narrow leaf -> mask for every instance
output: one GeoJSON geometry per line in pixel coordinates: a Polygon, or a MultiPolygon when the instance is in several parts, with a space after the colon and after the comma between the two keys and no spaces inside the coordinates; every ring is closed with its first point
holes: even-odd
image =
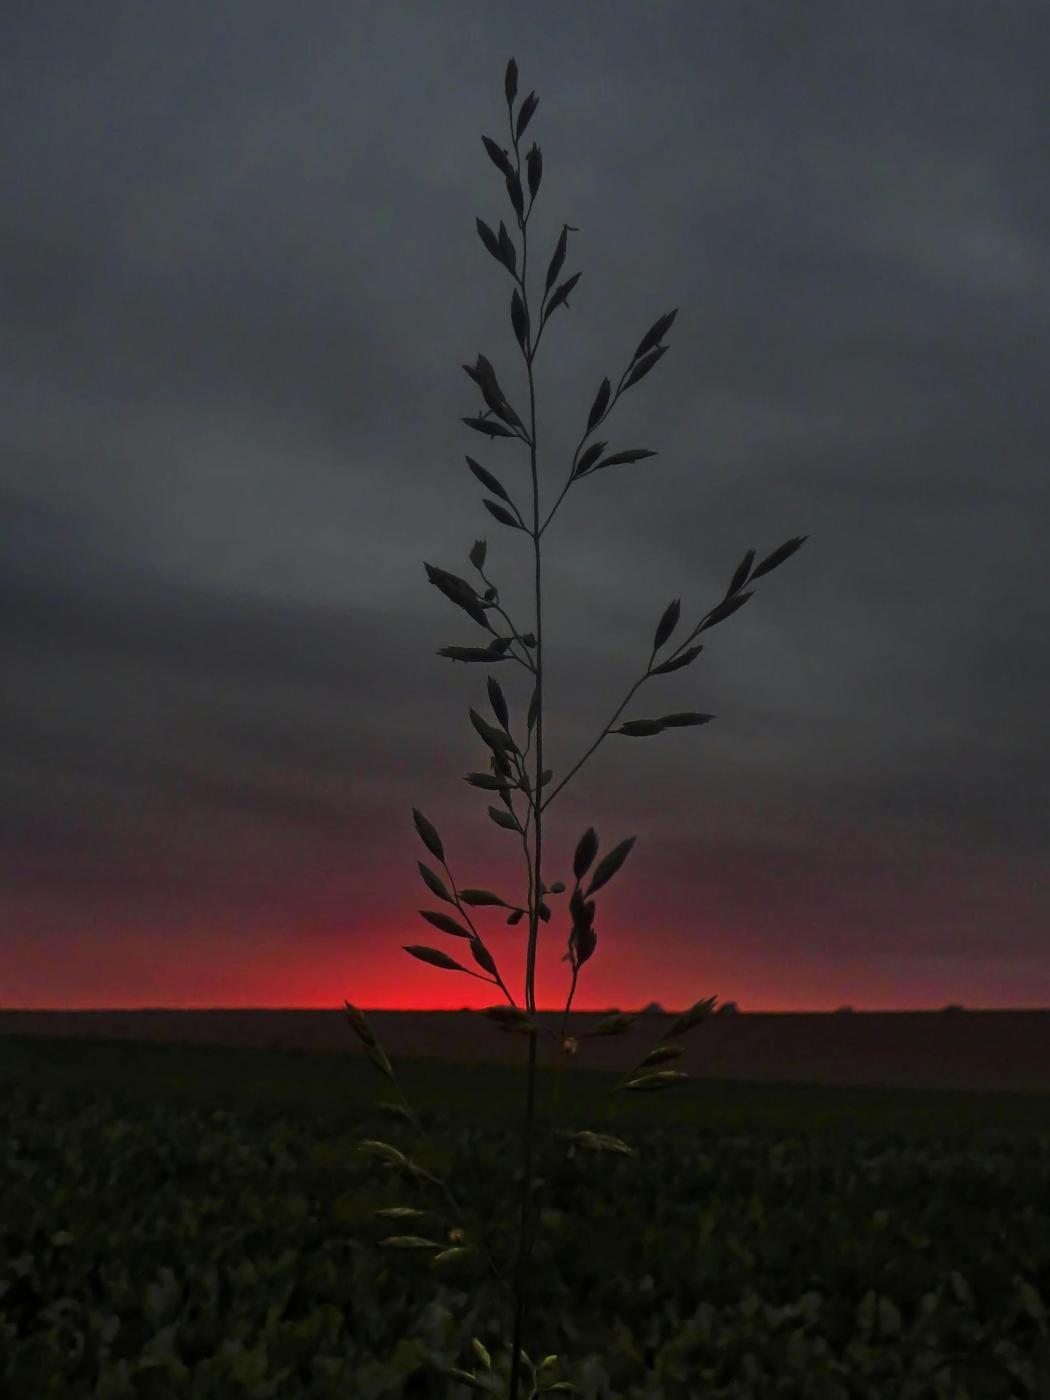
{"type": "Polygon", "coordinates": [[[494,654],[491,647],[487,648],[449,646],[438,650],[436,654],[458,661],[473,663],[484,663],[512,659],[508,657],[494,654]]]}
{"type": "Polygon", "coordinates": [[[583,273],[579,271],[560,285],[547,304],[544,316],[544,320],[548,319],[553,310],[563,302],[568,306],[567,298],[574,288],[583,273]]]}
{"type": "Polygon", "coordinates": [[[478,432],[491,437],[517,437],[513,430],[493,418],[475,417],[463,417],[461,421],[478,432]]]}
{"type": "Polygon", "coordinates": [[[752,575],[752,580],[759,577],[777,567],[798,550],[809,536],[805,536],[792,538],[777,548],[760,563],[752,575]]]}
{"type": "Polygon", "coordinates": [[[506,178],[506,185],[509,197],[519,219],[523,216],[524,210],[523,194],[518,173],[512,169],[506,178]]]}
{"type": "Polygon", "coordinates": [[[703,651],[703,645],[696,645],[688,649],[680,655],[671,659],[652,669],[650,675],[668,674],[689,664],[703,651]]]}
{"type": "Polygon", "coordinates": [[[543,165],[541,151],[534,142],[527,156],[527,174],[530,196],[534,200],[541,182],[543,165]]]}
{"type": "Polygon", "coordinates": [[[659,344],[673,323],[677,313],[676,309],[659,318],[641,340],[632,358],[632,365],[636,362],[651,349],[659,344]]]}
{"type": "Polygon", "coordinates": [[[614,1013],[605,1018],[591,1031],[585,1034],[591,1037],[604,1037],[623,1034],[631,1027],[641,1014],[614,1013]]]}
{"type": "Polygon", "coordinates": [[[660,1040],[671,1039],[686,1032],[709,1016],[717,996],[711,996],[696,1003],[680,1016],[664,1034],[660,1040]]]}
{"type": "Polygon", "coordinates": [[[634,737],[645,737],[654,735],[662,731],[664,725],[658,720],[641,719],[626,722],[611,732],[618,733],[634,737]]]}
{"type": "Polygon", "coordinates": [[[534,690],[529,706],[527,716],[527,729],[530,733],[535,724],[539,711],[539,700],[538,691],[534,690]]]}
{"type": "Polygon", "coordinates": [[[664,1090],[681,1084],[688,1080],[688,1075],[680,1071],[669,1070],[650,1073],[629,1081],[621,1087],[629,1091],[641,1091],[664,1090]]]}
{"type": "Polygon", "coordinates": [[[490,704],[494,714],[504,729],[509,729],[509,712],[505,698],[497,680],[490,676],[487,680],[487,687],[490,704]]]}
{"type": "Polygon", "coordinates": [[[378,1047],[378,1042],[363,1013],[349,1002],[344,1000],[347,1018],[352,1028],[363,1043],[370,1048],[378,1047]]]}
{"type": "Polygon", "coordinates": [[[481,1009],[479,1014],[497,1023],[514,1024],[523,1024],[529,1021],[528,1013],[522,1008],[505,1004],[500,1004],[481,1009]]]}
{"type": "Polygon", "coordinates": [[[512,325],[517,339],[522,349],[526,349],[529,327],[528,315],[522,297],[516,287],[512,295],[511,312],[512,325]]]}
{"type": "Polygon", "coordinates": [[[562,267],[566,253],[567,245],[567,232],[570,226],[564,225],[550,263],[546,277],[545,296],[549,293],[562,267]]]}
{"type": "Polygon", "coordinates": [[[446,970],[467,970],[459,963],[441,950],[419,945],[403,945],[405,950],[418,959],[439,968],[446,970]]]}
{"type": "Polygon", "coordinates": [[[486,972],[495,977],[497,973],[497,967],[491,954],[482,941],[475,936],[470,943],[471,951],[476,963],[486,972]]]}
{"type": "Polygon", "coordinates": [[[753,596],[753,592],[745,592],[726,599],[712,610],[697,630],[704,630],[727,618],[742,606],[753,596]]]}
{"type": "Polygon", "coordinates": [[[507,919],[506,922],[509,925],[515,925],[520,922],[524,914],[524,909],[515,910],[507,919]]]}
{"type": "Polygon", "coordinates": [[[502,220],[501,220],[498,240],[502,256],[505,264],[512,275],[516,275],[516,250],[502,220]]]}
{"type": "Polygon", "coordinates": [[[666,352],[669,347],[661,346],[650,352],[634,366],[623,386],[624,391],[635,385],[646,376],[659,360],[666,352]]]}
{"type": "Polygon", "coordinates": [[[755,556],[755,549],[749,549],[735,571],[726,594],[726,599],[739,592],[747,580],[749,571],[755,556]]]}
{"type": "Polygon", "coordinates": [[[451,904],[455,903],[441,879],[436,873],[422,862],[417,862],[423,880],[434,894],[441,899],[451,904]]]}
{"type": "Polygon", "coordinates": [[[419,810],[412,807],[413,817],[417,831],[428,850],[439,860],[444,862],[444,848],[440,837],[436,829],[419,810]]]}
{"type": "Polygon", "coordinates": [[[517,519],[504,507],[497,503],[483,497],[483,504],[492,516],[500,523],[514,529],[522,529],[517,519]]]}
{"type": "Polygon", "coordinates": [[[637,837],[631,837],[621,842],[608,853],[599,863],[595,870],[585,897],[588,898],[599,889],[609,882],[622,866],[636,841],[637,837]]]}
{"type": "Polygon", "coordinates": [[[466,456],[465,460],[474,476],[490,491],[501,499],[510,503],[510,498],[505,489],[494,475],[470,457],[466,456]]]}
{"type": "Polygon", "coordinates": [[[597,835],[593,827],[589,827],[578,841],[574,854],[573,865],[574,875],[577,881],[581,880],[590,867],[598,851],[599,843],[597,835]]]}
{"type": "Polygon", "coordinates": [[[507,65],[505,76],[505,94],[508,104],[512,104],[517,92],[518,72],[515,60],[511,58],[507,65]]]}
{"type": "Polygon", "coordinates": [[[579,478],[592,468],[608,444],[604,441],[599,441],[588,447],[578,462],[573,474],[573,479],[579,478]]]}
{"type": "Polygon", "coordinates": [[[464,889],[459,892],[461,901],[473,907],[500,906],[510,908],[506,901],[489,891],[482,889],[464,889]]]}
{"type": "Polygon", "coordinates": [[[504,257],[497,238],[493,231],[480,217],[476,217],[476,224],[479,235],[486,248],[497,261],[504,262],[504,257]]]}
{"type": "Polygon", "coordinates": [[[518,114],[515,131],[516,139],[520,139],[538,105],[539,100],[533,90],[522,104],[518,114]]]}
{"type": "Polygon", "coordinates": [[[680,1044],[671,1044],[667,1045],[659,1045],[647,1053],[640,1063],[639,1068],[648,1067],[680,1057],[684,1053],[685,1047],[680,1044]]]}
{"type": "Polygon", "coordinates": [[[422,1220],[433,1213],[406,1206],[395,1206],[375,1209],[371,1211],[371,1216],[376,1219],[411,1220],[422,1220]]]}
{"type": "Polygon", "coordinates": [[[655,634],[653,648],[654,652],[667,642],[672,634],[680,616],[680,599],[675,599],[666,608],[658,624],[655,634]]]}
{"type": "Polygon", "coordinates": [[[614,454],[598,463],[596,470],[612,465],[624,463],[630,463],[657,455],[654,451],[643,449],[633,449],[614,454]]]}
{"type": "Polygon", "coordinates": [[[583,1130],[574,1132],[565,1132],[561,1134],[583,1147],[597,1152],[610,1151],[629,1156],[637,1156],[637,1151],[618,1138],[608,1134],[583,1130]]]}
{"type": "Polygon", "coordinates": [[[391,1145],[384,1142],[370,1139],[362,1139],[358,1144],[358,1149],[361,1154],[386,1162],[390,1165],[408,1168],[410,1164],[406,1156],[399,1150],[391,1145]]]}
{"type": "Polygon", "coordinates": [[[420,915],[433,926],[441,931],[454,936],[466,938],[473,937],[472,933],[455,919],[439,911],[419,910],[420,915]]]}
{"type": "Polygon", "coordinates": [[[510,787],[515,785],[504,778],[495,777],[495,775],[477,772],[471,772],[466,775],[464,780],[473,786],[487,790],[493,791],[510,787]]]}
{"type": "Polygon", "coordinates": [[[685,727],[703,724],[712,720],[716,716],[708,714],[689,712],[680,712],[660,717],[659,723],[666,728],[685,727]]]}
{"type": "Polygon", "coordinates": [[[588,417],[587,430],[588,435],[595,428],[605,412],[611,395],[611,384],[608,377],[604,377],[599,388],[588,417]]]}
{"type": "Polygon", "coordinates": [[[490,806],[488,809],[488,813],[493,822],[505,829],[518,832],[522,829],[512,813],[490,806]]]}
{"type": "Polygon", "coordinates": [[[481,139],[489,156],[498,169],[507,177],[514,175],[514,168],[510,161],[507,151],[486,135],[482,135],[481,139]]]}

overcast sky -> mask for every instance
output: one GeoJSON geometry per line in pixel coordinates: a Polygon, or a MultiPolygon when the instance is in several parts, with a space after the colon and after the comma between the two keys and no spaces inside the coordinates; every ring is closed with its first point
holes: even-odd
{"type": "MultiPolygon", "coordinates": [[[[646,738],[608,737],[545,815],[544,876],[569,881],[575,839],[593,824],[605,849],[634,834],[636,847],[597,903],[598,950],[581,974],[577,1006],[683,1005],[711,993],[746,1010],[1050,1005],[1050,549],[1050,273],[1046,103],[1050,10],[1042,3],[743,3],[321,3],[66,3],[6,6],[0,24],[0,110],[5,172],[0,229],[0,625],[3,653],[0,1004],[10,1006],[268,1005],[459,1006],[492,1002],[483,983],[413,961],[402,943],[466,947],[428,927],[413,805],[440,829],[455,881],[525,899],[520,843],[494,826],[464,773],[488,766],[467,706],[488,715],[485,675],[499,675],[520,737],[532,681],[520,665],[460,666],[434,653],[488,637],[426,581],[423,560],[477,582],[466,552],[487,538],[489,574],[520,631],[532,626],[531,541],[489,517],[464,455],[481,460],[531,514],[528,449],[463,425],[485,405],[461,366],[486,354],[510,400],[527,418],[528,382],[508,314],[512,280],[478,240],[475,217],[522,236],[481,134],[511,147],[503,85],[508,57],[540,102],[521,144],[543,149],[543,179],[526,229],[533,314],[562,224],[572,224],[563,276],[584,274],[546,326],[535,364],[542,514],[554,503],[602,376],[617,384],[645,330],[678,307],[659,366],[619,401],[596,437],[658,453],[574,484],[543,539],[547,759],[558,781],[595,738],[646,664],[657,618],[679,596],[683,636],[722,596],[743,553],[810,536],[736,615],[706,632],[695,664],[640,688],[622,718],[701,710],[715,721],[646,738]]],[[[542,935],[539,1004],[564,999],[565,897],[542,935]]],[[[526,933],[481,910],[478,921],[517,995],[526,933]]]]}

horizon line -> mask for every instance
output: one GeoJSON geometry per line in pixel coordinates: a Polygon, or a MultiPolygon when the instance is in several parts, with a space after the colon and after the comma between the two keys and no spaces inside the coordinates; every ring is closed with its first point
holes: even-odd
{"type": "MultiPolygon", "coordinates": [[[[172,1006],[168,1005],[71,1007],[53,1006],[11,1007],[0,1005],[0,1015],[11,1014],[135,1014],[164,1012],[177,1014],[253,1012],[346,1014],[344,1007],[324,1006],[228,1006],[220,1005],[198,1006],[172,1006]]],[[[743,1015],[942,1014],[948,1010],[967,1012],[1049,1012],[1050,1006],[978,1006],[952,1002],[938,1006],[904,1008],[898,1007],[856,1007],[848,1003],[832,1008],[786,1009],[742,1008],[735,1004],[733,1014],[743,1015]]],[[[600,1008],[575,1008],[569,1015],[647,1014],[654,1015],[680,1015],[690,1008],[670,1008],[648,1003],[641,1008],[626,1008],[616,1005],[600,1008]]],[[[366,1014],[481,1014],[485,1008],[359,1007],[366,1014]]],[[[539,1015],[560,1015],[565,1012],[562,1006],[535,1009],[539,1015]]],[[[728,1003],[721,1003],[710,1014],[718,1015],[728,1003]]]]}

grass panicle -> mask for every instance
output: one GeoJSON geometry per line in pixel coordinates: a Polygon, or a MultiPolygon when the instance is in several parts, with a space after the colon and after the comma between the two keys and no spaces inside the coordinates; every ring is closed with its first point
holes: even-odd
{"type": "MultiPolygon", "coordinates": [[[[755,562],[756,551],[748,548],[725,590],[668,652],[681,620],[682,599],[671,600],[658,617],[646,666],[592,743],[558,780],[545,763],[545,687],[541,539],[567,494],[609,467],[638,464],[658,455],[646,447],[610,446],[611,439],[588,440],[607,422],[621,396],[642,382],[664,356],[678,308],[660,315],[642,337],[615,385],[604,375],[597,389],[559,494],[541,522],[534,361],[547,324],[559,307],[568,312],[581,272],[562,277],[574,226],[564,223],[547,266],[539,306],[531,302],[526,284],[530,246],[528,226],[542,180],[544,156],[534,140],[525,153],[522,140],[540,102],[533,91],[516,107],[518,68],[511,58],[504,76],[509,145],[482,135],[483,148],[506,188],[521,249],[501,219],[497,231],[478,216],[475,223],[483,247],[513,284],[508,308],[511,330],[524,362],[528,402],[519,412],[492,361],[480,353],[464,369],[485,405],[461,420],[502,456],[523,447],[528,455],[532,499],[521,506],[493,469],[467,455],[467,467],[487,493],[481,502],[496,524],[532,540],[534,617],[523,630],[513,622],[487,569],[487,540],[476,539],[467,556],[482,585],[426,562],[427,580],[490,638],[484,646],[448,644],[437,655],[469,665],[517,664],[532,678],[523,731],[516,731],[501,682],[490,673],[485,680],[491,719],[471,706],[468,719],[487,752],[488,767],[465,774],[465,782],[487,795],[489,819],[522,843],[527,891],[520,903],[484,888],[458,886],[447,863],[445,845],[435,825],[418,809],[411,811],[418,836],[444,874],[419,861],[420,876],[433,896],[457,911],[419,910],[431,927],[466,944],[473,967],[437,947],[406,944],[407,953],[437,968],[488,981],[505,999],[482,1012],[499,1030],[527,1038],[527,1073],[521,1137],[521,1193],[512,1277],[508,1278],[475,1237],[447,1183],[398,1148],[369,1138],[359,1146],[394,1175],[438,1188],[458,1223],[443,1238],[397,1233],[380,1242],[388,1248],[416,1253],[438,1271],[466,1267],[481,1256],[506,1296],[513,1320],[509,1356],[494,1360],[478,1338],[473,1340],[472,1369],[444,1367],[444,1374],[484,1394],[530,1397],[573,1392],[572,1382],[558,1376],[556,1354],[535,1366],[524,1349],[534,1228],[537,1050],[535,972],[541,924],[565,924],[570,980],[559,1032],[552,1032],[559,1049],[555,1096],[564,1062],[580,1051],[580,1039],[570,1034],[569,1017],[581,970],[597,951],[597,899],[625,864],[637,838],[622,838],[602,855],[595,827],[588,827],[577,842],[572,862],[574,882],[558,918],[547,899],[566,894],[565,882],[544,882],[544,811],[610,734],[637,739],[709,724],[716,716],[695,710],[617,720],[645,681],[692,666],[704,648],[696,637],[729,618],[755,595],[750,585],[792,557],[808,536],[792,537],[755,562]],[[529,919],[521,1002],[516,1000],[469,911],[480,908],[507,911],[508,926],[529,919]]],[[[717,998],[709,995],[692,1005],[610,1090],[608,1094],[661,1092],[682,1084],[688,1077],[670,1063],[682,1053],[681,1038],[711,1014],[717,998]]],[[[401,1097],[385,1107],[425,1141],[426,1131],[402,1092],[388,1058],[358,1008],[346,1001],[347,1015],[371,1062],[401,1097]]],[[[570,1146],[600,1155],[635,1157],[637,1150],[617,1136],[585,1127],[560,1132],[570,1146]]],[[[617,1013],[605,1019],[592,1036],[628,1034],[637,1016],[617,1013]]],[[[380,1217],[408,1223],[424,1218],[410,1207],[390,1206],[380,1217]]]]}

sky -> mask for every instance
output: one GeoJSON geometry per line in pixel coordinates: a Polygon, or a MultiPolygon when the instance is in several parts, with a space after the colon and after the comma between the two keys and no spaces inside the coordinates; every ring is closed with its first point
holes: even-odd
{"type": "MultiPolygon", "coordinates": [[[[545,327],[534,365],[541,514],[555,502],[603,375],[616,385],[647,328],[677,307],[658,367],[619,400],[595,437],[657,454],[574,483],[542,539],[546,762],[560,782],[646,667],[657,618],[680,597],[679,641],[723,596],[742,555],[809,537],[735,615],[705,632],[698,661],[641,686],[620,720],[699,710],[715,720],[643,738],[609,735],[544,814],[544,878],[569,884],[574,843],[592,825],[602,852],[635,835],[631,856],[596,901],[597,952],[581,970],[576,1007],[684,1006],[712,993],[746,1011],[1050,1006],[1050,553],[1049,549],[1050,176],[1045,162],[1046,5],[688,0],[667,4],[337,3],[58,2],[5,7],[0,26],[5,179],[0,222],[0,644],[4,658],[0,719],[0,1007],[250,1006],[456,1008],[501,1000],[486,983],[413,960],[405,943],[468,951],[417,913],[442,906],[421,882],[413,806],[439,829],[455,883],[526,899],[521,843],[486,816],[491,796],[462,781],[488,764],[467,707],[491,719],[484,678],[498,676],[521,739],[532,679],[520,664],[460,665],[435,653],[489,637],[428,582],[423,561],[479,583],[467,551],[486,538],[487,570],[519,632],[533,627],[531,540],[490,517],[464,457],[474,456],[532,513],[528,448],[466,427],[485,405],[462,366],[484,353],[518,412],[528,415],[528,377],[510,321],[511,278],[481,245],[475,218],[522,236],[482,134],[511,149],[503,82],[508,58],[540,101],[521,143],[542,148],[542,179],[526,230],[533,316],[561,226],[572,224],[563,274],[583,277],[545,327]]],[[[565,1002],[566,894],[540,932],[538,1005],[565,1002]]],[[[481,908],[475,921],[519,1000],[527,929],[481,908]]]]}

